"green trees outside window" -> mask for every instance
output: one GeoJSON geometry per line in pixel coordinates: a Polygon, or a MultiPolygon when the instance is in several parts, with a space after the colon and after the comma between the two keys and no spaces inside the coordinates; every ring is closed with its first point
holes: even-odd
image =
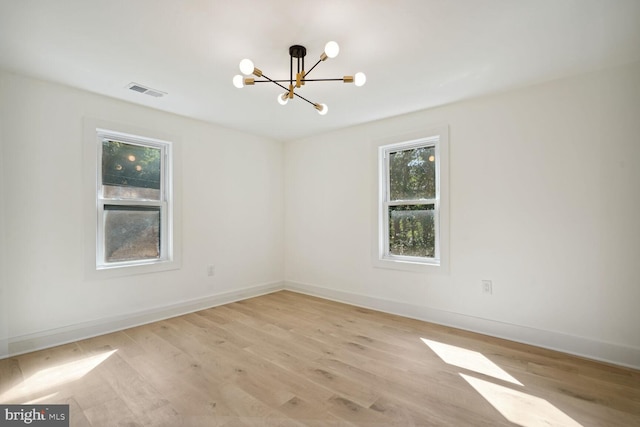
{"type": "Polygon", "coordinates": [[[135,145],[117,141],[104,140],[102,150],[102,174],[103,196],[107,198],[118,198],[159,200],[161,185],[161,152],[159,148],[135,145]]]}
{"type": "Polygon", "coordinates": [[[432,145],[388,152],[388,187],[387,191],[388,239],[388,251],[390,255],[415,257],[432,258],[436,257],[436,200],[437,194],[436,147],[432,145]]]}
{"type": "Polygon", "coordinates": [[[166,254],[167,203],[164,185],[164,146],[156,143],[130,143],[104,137],[101,143],[100,193],[98,198],[100,219],[99,254],[98,265],[111,266],[120,263],[142,262],[166,258],[166,254]]]}

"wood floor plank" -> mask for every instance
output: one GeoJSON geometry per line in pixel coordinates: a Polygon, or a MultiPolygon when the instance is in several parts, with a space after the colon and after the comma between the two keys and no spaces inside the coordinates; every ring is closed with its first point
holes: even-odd
{"type": "Polygon", "coordinates": [[[229,322],[219,323],[212,321],[208,313],[214,309],[210,309],[183,316],[184,320],[206,331],[206,333],[211,334],[216,337],[219,342],[221,343],[225,341],[229,342],[240,348],[246,347],[252,344],[251,341],[246,340],[234,334],[230,333],[223,328],[224,324],[229,322]]]}
{"type": "Polygon", "coordinates": [[[118,398],[116,399],[110,399],[88,409],[84,410],[84,416],[89,420],[91,427],[100,426],[110,426],[125,427],[142,426],[142,423],[138,422],[134,414],[132,413],[123,400],[118,398]]]}
{"type": "Polygon", "coordinates": [[[8,402],[10,398],[11,392],[15,387],[22,383],[24,379],[20,365],[19,359],[13,357],[0,360],[0,402],[8,402]]]}
{"type": "Polygon", "coordinates": [[[0,361],[0,403],[69,403],[72,426],[309,426],[314,427],[471,425],[476,426],[547,425],[590,426],[640,426],[640,371],[614,366],[531,346],[291,292],[282,291],[0,361]]]}
{"type": "Polygon", "coordinates": [[[338,418],[328,413],[326,404],[307,400],[296,396],[284,403],[278,408],[280,412],[292,419],[297,420],[303,425],[310,426],[320,426],[343,425],[347,426],[352,424],[338,418]]]}
{"type": "Polygon", "coordinates": [[[75,399],[71,398],[62,403],[69,405],[69,426],[91,426],[90,422],[85,415],[84,412],[75,399]]]}

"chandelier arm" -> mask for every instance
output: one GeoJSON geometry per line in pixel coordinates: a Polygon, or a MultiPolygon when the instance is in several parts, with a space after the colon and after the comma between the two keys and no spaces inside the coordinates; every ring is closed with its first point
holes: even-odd
{"type": "MultiPolygon", "coordinates": [[[[266,78],[268,80],[256,81],[254,82],[257,83],[265,83],[270,82],[275,84],[283,89],[284,89],[289,92],[289,89],[279,83],[280,82],[288,82],[288,80],[273,80],[269,78],[263,74],[262,77],[266,78]]],[[[298,97],[307,102],[315,107],[315,104],[304,97],[295,92],[293,94],[298,97]]],[[[339,80],[341,79],[336,79],[339,80]]]]}
{"type": "Polygon", "coordinates": [[[296,96],[307,102],[315,107],[315,103],[314,103],[310,101],[304,97],[294,92],[294,96],[296,96]]]}
{"type": "Polygon", "coordinates": [[[310,70],[305,73],[305,76],[309,74],[321,61],[322,63],[322,60],[318,60],[313,66],[310,70]]]}
{"type": "MultiPolygon", "coordinates": [[[[268,81],[273,83],[289,92],[289,89],[279,83],[275,80],[270,79],[270,78],[263,74],[262,77],[266,78],[268,81]]],[[[315,107],[315,104],[304,97],[294,92],[293,95],[298,97],[307,102],[315,107]]],[[[265,81],[257,81],[260,82],[267,82],[265,81]]]]}
{"type": "MultiPolygon", "coordinates": [[[[273,80],[263,74],[262,77],[266,78],[268,81],[269,82],[271,82],[275,84],[283,89],[286,89],[284,90],[289,91],[289,89],[282,85],[276,80],[273,80]]],[[[265,82],[267,81],[255,81],[258,82],[265,82]]],[[[281,79],[280,81],[282,81],[281,79]]]]}
{"type": "MultiPolygon", "coordinates": [[[[285,82],[290,83],[290,79],[271,79],[269,80],[254,80],[254,83],[276,83],[285,82]]],[[[327,78],[325,79],[302,79],[301,81],[305,82],[324,81],[344,81],[344,78],[327,78]]]]}
{"type": "Polygon", "coordinates": [[[279,83],[283,82],[290,83],[290,80],[288,79],[275,79],[271,80],[255,80],[254,83],[279,83]]]}
{"type": "Polygon", "coordinates": [[[302,81],[306,82],[323,81],[344,81],[344,78],[326,78],[324,79],[303,79],[302,81]]]}

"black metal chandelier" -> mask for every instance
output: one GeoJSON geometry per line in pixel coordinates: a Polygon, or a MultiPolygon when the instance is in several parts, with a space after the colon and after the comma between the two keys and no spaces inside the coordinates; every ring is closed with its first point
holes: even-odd
{"type": "Polygon", "coordinates": [[[328,108],[326,104],[315,103],[300,95],[294,90],[303,87],[307,82],[324,81],[342,81],[345,83],[353,83],[357,86],[365,85],[366,79],[365,73],[359,72],[352,76],[345,76],[341,78],[315,79],[308,79],[307,77],[320,62],[324,61],[328,58],[335,58],[339,52],[339,47],[336,42],[330,41],[325,46],[324,52],[320,55],[320,59],[307,71],[305,71],[305,65],[306,47],[299,45],[294,45],[289,47],[290,63],[290,79],[272,79],[263,74],[261,70],[255,67],[253,62],[248,59],[243,59],[240,63],[239,68],[243,75],[236,75],[233,79],[233,83],[235,87],[240,88],[253,85],[256,83],[273,83],[286,91],[278,95],[277,100],[280,105],[286,105],[291,98],[297,97],[313,105],[320,115],[324,115],[328,112],[328,108]],[[297,66],[295,74],[294,73],[294,57],[296,60],[297,66]],[[252,75],[263,80],[258,80],[252,77],[244,77],[252,75]],[[287,87],[280,83],[289,83],[287,87]]]}

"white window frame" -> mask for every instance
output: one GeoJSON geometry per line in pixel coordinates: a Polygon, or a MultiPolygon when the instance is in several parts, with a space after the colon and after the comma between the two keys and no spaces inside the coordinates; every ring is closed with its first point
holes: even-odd
{"type": "Polygon", "coordinates": [[[104,269],[135,266],[167,262],[172,260],[173,252],[172,226],[173,222],[172,173],[172,142],[103,129],[96,129],[96,136],[97,149],[96,200],[97,209],[96,262],[96,269],[104,269]],[[159,200],[155,200],[139,198],[135,199],[111,198],[105,197],[103,193],[102,172],[102,162],[103,144],[105,140],[115,141],[137,146],[159,149],[161,153],[160,169],[160,195],[159,200]],[[113,262],[107,262],[105,256],[105,238],[104,217],[106,205],[126,207],[155,207],[160,208],[160,253],[158,258],[113,262]]]}
{"type": "Polygon", "coordinates": [[[182,180],[181,142],[179,136],[165,132],[153,122],[149,122],[149,127],[116,122],[90,117],[83,117],[82,161],[83,167],[82,178],[84,238],[84,276],[86,280],[101,281],[106,279],[123,278],[140,274],[150,274],[178,270],[182,267],[182,200],[181,196],[182,180]],[[112,268],[97,268],[97,246],[98,209],[97,198],[98,191],[97,178],[103,165],[98,163],[101,140],[97,135],[101,130],[117,136],[131,136],[145,140],[153,140],[170,143],[169,162],[166,164],[169,196],[168,213],[169,225],[167,234],[171,247],[167,260],[133,264],[112,268]]]}
{"type": "Polygon", "coordinates": [[[448,129],[445,125],[441,127],[402,138],[396,138],[394,143],[387,140],[376,143],[377,155],[377,183],[376,214],[375,246],[373,262],[375,267],[387,268],[418,272],[433,272],[444,273],[448,272],[449,222],[448,199],[448,129]],[[391,254],[389,250],[389,225],[388,210],[390,206],[401,205],[422,205],[434,205],[435,237],[435,250],[434,257],[403,256],[391,254]],[[436,167],[436,193],[434,199],[419,199],[396,201],[390,201],[390,192],[389,155],[394,152],[414,149],[420,147],[434,147],[436,167]]]}

